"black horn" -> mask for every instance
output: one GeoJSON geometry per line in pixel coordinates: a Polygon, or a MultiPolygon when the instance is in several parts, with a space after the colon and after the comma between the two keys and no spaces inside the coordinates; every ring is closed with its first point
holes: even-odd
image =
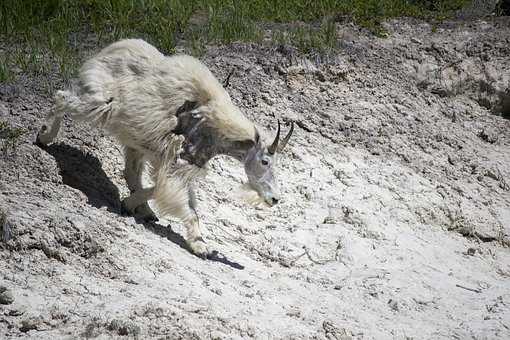
{"type": "Polygon", "coordinates": [[[272,155],[275,154],[278,148],[280,133],[280,122],[278,119],[278,127],[276,136],[272,144],[268,149],[268,153],[272,155]]]}
{"type": "Polygon", "coordinates": [[[283,140],[280,144],[277,150],[279,153],[283,151],[289,140],[294,130],[294,122],[291,122],[291,126],[289,131],[283,140]]]}

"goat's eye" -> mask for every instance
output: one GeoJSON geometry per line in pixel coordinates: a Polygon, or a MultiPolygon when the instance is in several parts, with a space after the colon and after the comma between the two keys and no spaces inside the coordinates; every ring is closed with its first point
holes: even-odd
{"type": "Polygon", "coordinates": [[[267,160],[263,159],[261,161],[262,165],[268,165],[269,163],[267,160]]]}

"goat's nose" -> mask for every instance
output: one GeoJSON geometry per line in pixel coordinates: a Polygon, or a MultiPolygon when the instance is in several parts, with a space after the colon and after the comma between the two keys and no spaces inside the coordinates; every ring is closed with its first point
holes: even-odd
{"type": "Polygon", "coordinates": [[[279,201],[279,199],[278,198],[274,198],[274,197],[270,200],[272,201],[272,205],[276,205],[279,201]]]}

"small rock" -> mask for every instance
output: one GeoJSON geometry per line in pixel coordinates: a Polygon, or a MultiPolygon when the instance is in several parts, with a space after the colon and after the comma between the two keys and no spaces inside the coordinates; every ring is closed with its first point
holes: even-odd
{"type": "Polygon", "coordinates": [[[31,330],[36,330],[40,324],[41,323],[41,319],[39,318],[32,317],[27,319],[26,319],[21,322],[20,331],[24,333],[25,333],[31,330]]]}
{"type": "Polygon", "coordinates": [[[132,322],[119,320],[117,319],[113,319],[107,327],[109,331],[113,331],[118,333],[117,334],[121,336],[125,336],[130,335],[135,337],[139,335],[141,330],[139,326],[138,326],[132,322]]]}
{"type": "Polygon", "coordinates": [[[455,165],[458,161],[459,160],[458,156],[450,154],[447,157],[448,162],[452,165],[455,165]]]}
{"type": "Polygon", "coordinates": [[[3,324],[7,329],[11,329],[15,326],[13,324],[13,320],[12,318],[4,317],[0,317],[0,325],[3,324]]]}
{"type": "Polygon", "coordinates": [[[399,309],[398,302],[394,300],[390,299],[388,302],[389,307],[393,310],[395,311],[399,311],[399,309]]]}
{"type": "Polygon", "coordinates": [[[140,283],[135,280],[136,279],[130,278],[126,278],[124,281],[125,283],[134,285],[138,285],[140,283]]]}
{"type": "Polygon", "coordinates": [[[468,248],[466,252],[467,255],[474,256],[476,252],[476,249],[474,248],[468,248]]]}
{"type": "Polygon", "coordinates": [[[23,315],[25,312],[23,310],[14,308],[14,309],[9,310],[7,313],[8,316],[12,316],[15,317],[23,315]]]}
{"type": "Polygon", "coordinates": [[[101,328],[102,326],[97,318],[94,318],[93,321],[86,326],[84,331],[82,335],[87,339],[91,338],[95,338],[99,336],[101,333],[101,328]]]}
{"type": "Polygon", "coordinates": [[[271,98],[264,94],[263,93],[261,97],[264,102],[269,105],[274,105],[275,103],[275,101],[271,98]]]}
{"type": "Polygon", "coordinates": [[[222,296],[222,292],[221,289],[217,288],[215,288],[211,289],[212,292],[220,296],[222,296]]]}
{"type": "Polygon", "coordinates": [[[0,241],[7,242],[11,239],[11,230],[12,228],[9,221],[7,219],[7,214],[4,212],[0,210],[0,241]]]}
{"type": "Polygon", "coordinates": [[[5,287],[0,286],[0,304],[7,305],[11,304],[14,302],[14,298],[11,291],[9,290],[5,287]]]}
{"type": "Polygon", "coordinates": [[[5,116],[7,115],[9,111],[6,105],[2,103],[0,103],[0,115],[5,116]]]}
{"type": "Polygon", "coordinates": [[[451,93],[451,92],[443,86],[437,85],[430,89],[430,92],[439,96],[443,98],[447,97],[452,94],[451,93]]]}
{"type": "Polygon", "coordinates": [[[332,322],[328,320],[325,320],[322,325],[325,335],[328,340],[353,340],[352,333],[344,328],[341,328],[337,326],[332,322]]]}
{"type": "Polygon", "coordinates": [[[283,75],[287,74],[287,71],[284,69],[279,65],[275,65],[274,70],[275,68],[275,70],[279,75],[283,75]]]}
{"type": "Polygon", "coordinates": [[[411,41],[418,44],[422,44],[422,41],[417,38],[413,37],[412,36],[411,41]]]}
{"type": "Polygon", "coordinates": [[[484,129],[478,133],[478,137],[479,137],[483,140],[491,144],[495,143],[498,139],[498,135],[497,132],[492,129],[484,129]]]}
{"type": "Polygon", "coordinates": [[[337,223],[334,217],[330,215],[329,215],[325,217],[323,221],[323,224],[335,224],[337,223]]]}
{"type": "Polygon", "coordinates": [[[321,82],[325,82],[326,81],[326,77],[325,77],[324,73],[319,70],[318,69],[315,73],[316,78],[321,82]]]}

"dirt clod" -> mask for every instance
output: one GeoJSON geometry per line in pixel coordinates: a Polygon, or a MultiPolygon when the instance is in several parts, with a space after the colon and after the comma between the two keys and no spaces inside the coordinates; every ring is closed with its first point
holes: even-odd
{"type": "Polygon", "coordinates": [[[38,317],[31,317],[26,319],[22,320],[19,330],[24,333],[28,332],[32,330],[37,330],[38,328],[42,323],[42,319],[38,317]]]}
{"type": "Polygon", "coordinates": [[[6,287],[0,286],[0,304],[7,305],[12,304],[14,301],[14,297],[11,291],[12,290],[7,289],[6,287]]]}
{"type": "Polygon", "coordinates": [[[110,331],[115,332],[119,335],[124,336],[138,336],[140,333],[140,327],[132,322],[130,321],[126,321],[115,319],[108,324],[107,329],[110,331]]]}

